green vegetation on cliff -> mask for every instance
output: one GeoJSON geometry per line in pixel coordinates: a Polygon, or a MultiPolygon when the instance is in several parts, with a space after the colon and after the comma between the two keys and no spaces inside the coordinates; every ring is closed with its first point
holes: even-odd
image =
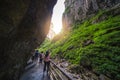
{"type": "Polygon", "coordinates": [[[103,12],[100,12],[94,17],[88,20],[84,21],[84,23],[80,24],[78,23],[74,24],[73,28],[70,33],[69,33],[63,37],[61,37],[63,34],[60,36],[59,34],[60,39],[56,36],[57,37],[52,40],[54,41],[49,41],[47,40],[41,45],[40,50],[44,51],[49,49],[52,51],[52,55],[53,57],[57,55],[58,55],[63,58],[64,58],[70,62],[71,63],[75,65],[84,66],[82,67],[88,68],[93,71],[99,74],[103,74],[115,80],[120,79],[120,63],[119,65],[120,59],[120,20],[120,15],[112,12],[115,10],[115,11],[118,10],[119,12],[119,9],[114,9],[112,10],[107,11],[103,12]],[[57,39],[57,41],[54,40],[57,39]]]}

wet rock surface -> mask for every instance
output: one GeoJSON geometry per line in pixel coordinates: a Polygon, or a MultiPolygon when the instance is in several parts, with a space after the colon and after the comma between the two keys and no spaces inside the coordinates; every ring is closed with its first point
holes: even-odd
{"type": "MultiPolygon", "coordinates": [[[[36,65],[28,70],[21,76],[20,80],[50,80],[50,78],[45,71],[43,74],[43,64],[41,64],[37,63],[36,65]]],[[[36,63],[31,63],[33,64],[29,65],[30,66],[36,63]]]]}
{"type": "Polygon", "coordinates": [[[43,42],[49,30],[49,27],[51,19],[53,8],[57,0],[0,0],[0,80],[18,80],[21,73],[26,65],[26,63],[30,56],[32,51],[43,42]]]}

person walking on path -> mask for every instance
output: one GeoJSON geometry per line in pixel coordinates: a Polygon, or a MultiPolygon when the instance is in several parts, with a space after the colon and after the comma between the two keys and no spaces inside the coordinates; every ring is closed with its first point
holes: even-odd
{"type": "Polygon", "coordinates": [[[38,63],[39,51],[37,50],[36,49],[35,53],[34,57],[35,55],[35,61],[37,61],[38,63]]]}
{"type": "Polygon", "coordinates": [[[50,52],[48,51],[47,50],[44,58],[44,67],[43,72],[45,72],[47,68],[47,70],[47,74],[49,70],[50,60],[50,52]]]}
{"type": "Polygon", "coordinates": [[[39,56],[40,59],[39,62],[42,63],[44,56],[44,55],[43,51],[42,51],[39,56]]]}

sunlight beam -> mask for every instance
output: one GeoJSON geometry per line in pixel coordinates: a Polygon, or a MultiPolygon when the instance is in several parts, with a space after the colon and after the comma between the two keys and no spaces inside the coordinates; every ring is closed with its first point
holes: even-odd
{"type": "Polygon", "coordinates": [[[58,0],[57,3],[54,8],[53,11],[52,21],[51,21],[53,24],[53,30],[56,34],[60,33],[60,32],[62,28],[62,15],[65,9],[64,2],[66,0],[58,0]]]}

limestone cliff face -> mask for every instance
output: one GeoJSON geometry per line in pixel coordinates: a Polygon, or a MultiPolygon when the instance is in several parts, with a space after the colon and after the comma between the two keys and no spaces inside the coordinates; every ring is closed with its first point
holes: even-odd
{"type": "Polygon", "coordinates": [[[48,32],[51,19],[51,17],[54,5],[55,5],[57,0],[0,0],[0,80],[18,80],[22,70],[24,67],[30,55],[34,48],[36,48],[39,44],[43,43],[42,42],[45,38],[48,32]]]}
{"type": "Polygon", "coordinates": [[[120,0],[65,0],[65,8],[66,8],[65,12],[63,16],[63,21],[64,27],[68,27],[72,25],[73,23],[77,21],[82,22],[84,19],[89,18],[95,15],[95,13],[99,11],[100,10],[104,10],[112,7],[118,4],[119,2],[120,4],[120,0]]]}

